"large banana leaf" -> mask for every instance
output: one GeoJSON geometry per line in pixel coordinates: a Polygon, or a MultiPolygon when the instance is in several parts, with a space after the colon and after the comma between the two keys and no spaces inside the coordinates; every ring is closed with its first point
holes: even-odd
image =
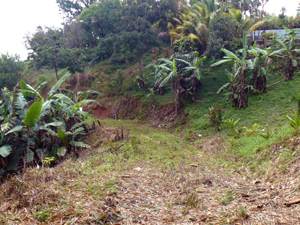
{"type": "Polygon", "coordinates": [[[56,98],[61,101],[69,105],[74,105],[75,103],[67,96],[63,94],[57,94],[53,95],[53,98],[56,98]]]}
{"type": "Polygon", "coordinates": [[[26,155],[24,157],[24,161],[27,163],[32,162],[34,158],[34,153],[29,149],[28,148],[26,155]]]}
{"type": "Polygon", "coordinates": [[[70,130],[72,130],[82,126],[82,125],[87,123],[91,120],[84,120],[84,121],[77,123],[72,126],[70,130]]]}
{"type": "Polygon", "coordinates": [[[81,134],[85,135],[87,133],[84,132],[84,128],[83,127],[79,127],[79,128],[75,130],[72,134],[72,138],[74,138],[78,135],[81,134]]]}
{"type": "Polygon", "coordinates": [[[11,133],[21,131],[24,127],[20,125],[19,126],[15,126],[14,128],[10,130],[6,133],[4,134],[7,135],[11,133]]]}
{"type": "Polygon", "coordinates": [[[283,48],[283,50],[284,48],[286,52],[288,50],[287,47],[282,40],[278,39],[275,39],[275,41],[277,41],[283,48]]]}
{"type": "Polygon", "coordinates": [[[212,67],[214,67],[220,65],[224,63],[231,62],[233,62],[233,59],[224,59],[226,60],[221,60],[217,62],[210,65],[212,67]]]}
{"type": "Polygon", "coordinates": [[[52,100],[48,100],[43,103],[40,117],[42,117],[46,115],[49,111],[51,107],[51,103],[54,101],[51,99],[52,100]]]}
{"type": "Polygon", "coordinates": [[[41,112],[43,103],[40,101],[36,102],[34,102],[30,107],[26,114],[26,116],[24,120],[24,122],[27,126],[31,126],[35,125],[40,117],[41,112]]]}
{"type": "Polygon", "coordinates": [[[41,83],[36,89],[36,91],[38,91],[44,87],[48,82],[49,81],[45,81],[41,83]]]}
{"type": "Polygon", "coordinates": [[[83,100],[81,101],[72,107],[72,111],[75,112],[80,108],[78,107],[81,107],[84,103],[86,100],[83,100]]]}
{"type": "Polygon", "coordinates": [[[9,96],[8,90],[4,89],[2,89],[2,94],[4,102],[5,107],[5,111],[10,110],[11,110],[11,98],[9,96]]]}
{"type": "Polygon", "coordinates": [[[196,69],[200,64],[202,62],[208,58],[205,56],[200,59],[197,58],[197,60],[195,64],[196,69]]]}
{"type": "Polygon", "coordinates": [[[59,103],[60,108],[61,106],[61,111],[65,114],[72,118],[73,118],[73,113],[71,109],[64,103],[59,103]]]}
{"type": "Polygon", "coordinates": [[[269,55],[271,56],[276,54],[280,54],[286,50],[284,49],[281,49],[274,51],[269,55]]]}
{"type": "Polygon", "coordinates": [[[5,145],[1,147],[0,150],[0,156],[4,157],[4,158],[8,156],[11,152],[12,151],[12,147],[9,145],[5,145]]]}
{"type": "Polygon", "coordinates": [[[48,123],[44,125],[46,128],[50,126],[59,127],[64,125],[64,123],[63,122],[55,121],[57,122],[48,123]]]}
{"type": "Polygon", "coordinates": [[[68,137],[62,130],[58,130],[57,132],[58,136],[62,141],[65,145],[66,144],[68,139],[68,137]]]}
{"type": "Polygon", "coordinates": [[[53,95],[54,95],[59,88],[62,83],[70,76],[70,73],[68,72],[61,78],[60,79],[54,86],[53,85],[47,96],[49,100],[53,95]]]}
{"type": "Polygon", "coordinates": [[[21,120],[24,120],[26,115],[26,111],[27,111],[24,107],[27,103],[27,102],[22,93],[20,92],[16,92],[14,98],[13,102],[12,102],[14,110],[17,112],[21,120]]]}
{"type": "Polygon", "coordinates": [[[24,96],[27,97],[32,96],[32,95],[39,98],[43,103],[44,101],[44,100],[42,96],[40,95],[38,91],[37,91],[32,87],[28,84],[27,84],[23,81],[20,82],[21,86],[21,90],[24,96]]]}
{"type": "Polygon", "coordinates": [[[53,136],[58,136],[57,133],[52,130],[52,129],[44,127],[45,126],[42,126],[38,129],[43,130],[45,130],[50,134],[53,136]]]}

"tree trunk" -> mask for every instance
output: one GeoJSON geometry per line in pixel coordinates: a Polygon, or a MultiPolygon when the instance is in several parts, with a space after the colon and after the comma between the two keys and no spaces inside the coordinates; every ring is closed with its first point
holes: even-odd
{"type": "Polygon", "coordinates": [[[160,95],[164,95],[165,91],[164,86],[159,88],[159,93],[160,95]]]}
{"type": "Polygon", "coordinates": [[[57,81],[59,80],[58,74],[58,70],[56,66],[55,68],[55,72],[57,81]]]}
{"type": "Polygon", "coordinates": [[[242,72],[239,82],[239,88],[238,86],[239,92],[239,105],[238,109],[246,108],[247,106],[247,100],[245,87],[246,85],[246,78],[244,74],[244,73],[243,69],[242,72]]]}
{"type": "Polygon", "coordinates": [[[289,58],[287,62],[285,74],[286,74],[286,80],[292,80],[292,79],[294,72],[294,68],[292,64],[292,60],[289,58]]]}
{"type": "Polygon", "coordinates": [[[192,101],[195,101],[196,97],[196,87],[198,83],[198,79],[195,77],[194,76],[193,82],[192,86],[193,84],[193,94],[192,101]]]}
{"type": "Polygon", "coordinates": [[[151,102],[152,106],[153,111],[155,111],[156,107],[155,97],[153,93],[152,100],[152,104],[151,102]]]}
{"type": "Polygon", "coordinates": [[[175,79],[175,91],[174,89],[175,93],[174,99],[175,107],[175,114],[177,115],[179,114],[180,104],[180,89],[181,87],[180,82],[180,78],[178,75],[175,79]]]}
{"type": "Polygon", "coordinates": [[[142,67],[141,56],[142,58],[141,52],[142,51],[138,50],[138,57],[139,69],[141,82],[140,83],[141,88],[142,87],[144,87],[144,83],[142,71],[142,67]]]}
{"type": "MultiPolygon", "coordinates": [[[[55,72],[57,81],[59,81],[58,72],[58,70],[56,66],[55,68],[55,72]]],[[[58,89],[61,94],[61,89],[60,88],[58,89]]]]}

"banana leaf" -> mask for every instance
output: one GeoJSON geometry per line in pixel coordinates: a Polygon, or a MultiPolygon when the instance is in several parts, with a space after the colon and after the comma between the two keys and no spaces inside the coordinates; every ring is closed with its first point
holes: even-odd
{"type": "Polygon", "coordinates": [[[24,120],[24,122],[27,126],[31,126],[35,125],[40,117],[41,112],[43,103],[40,101],[36,102],[34,102],[30,107],[26,114],[26,116],[24,120]]]}
{"type": "Polygon", "coordinates": [[[70,76],[70,73],[69,72],[67,73],[61,78],[60,79],[54,86],[53,85],[47,96],[49,100],[53,95],[54,95],[59,88],[62,83],[70,76]]]}
{"type": "Polygon", "coordinates": [[[12,147],[9,145],[3,145],[0,149],[0,156],[4,157],[4,158],[8,156],[11,152],[12,151],[12,147]]]}
{"type": "Polygon", "coordinates": [[[23,94],[25,97],[29,97],[33,95],[33,96],[38,97],[43,103],[44,101],[43,97],[39,94],[39,92],[37,91],[32,87],[28,84],[27,84],[23,81],[20,82],[21,86],[21,90],[23,94]]]}
{"type": "Polygon", "coordinates": [[[78,142],[72,141],[69,143],[74,146],[86,148],[90,148],[91,146],[82,142],[78,142]]]}

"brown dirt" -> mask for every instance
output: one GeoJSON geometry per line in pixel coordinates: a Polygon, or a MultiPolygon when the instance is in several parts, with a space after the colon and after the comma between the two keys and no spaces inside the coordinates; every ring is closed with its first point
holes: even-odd
{"type": "Polygon", "coordinates": [[[92,114],[98,118],[101,119],[111,119],[110,114],[111,116],[111,113],[112,107],[104,108],[106,107],[98,107],[100,108],[93,109],[92,114]]]}

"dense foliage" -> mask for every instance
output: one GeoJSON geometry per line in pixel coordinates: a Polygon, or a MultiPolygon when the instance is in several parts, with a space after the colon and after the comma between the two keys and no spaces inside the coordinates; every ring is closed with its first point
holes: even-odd
{"type": "Polygon", "coordinates": [[[0,59],[0,88],[2,88],[6,87],[10,89],[11,89],[16,85],[17,81],[21,79],[21,74],[23,70],[23,62],[22,64],[19,60],[19,56],[15,55],[15,56],[7,54],[1,54],[0,59]]]}
{"type": "Polygon", "coordinates": [[[79,147],[90,147],[80,141],[80,138],[88,132],[87,123],[90,116],[85,112],[80,109],[82,105],[92,101],[86,99],[88,92],[99,94],[97,91],[78,92],[75,96],[71,91],[66,94],[56,93],[59,89],[62,82],[71,74],[67,73],[52,87],[45,100],[38,92],[40,88],[34,89],[23,81],[17,84],[11,92],[6,88],[2,89],[0,99],[1,103],[0,110],[1,136],[0,161],[0,178],[4,173],[17,171],[27,165],[38,164],[44,164],[45,160],[49,163],[63,157],[67,153],[76,152],[79,147]]]}

